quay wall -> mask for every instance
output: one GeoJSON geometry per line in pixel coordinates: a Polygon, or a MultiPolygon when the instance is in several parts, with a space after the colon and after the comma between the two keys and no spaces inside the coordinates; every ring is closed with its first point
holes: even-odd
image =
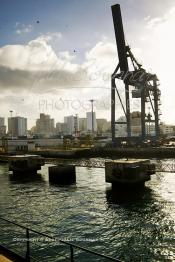
{"type": "Polygon", "coordinates": [[[37,154],[47,158],[47,157],[52,158],[50,157],[57,158],[77,158],[102,157],[107,158],[105,157],[114,158],[122,158],[126,157],[133,158],[175,158],[175,147],[173,148],[166,148],[157,147],[153,148],[100,148],[86,149],[67,151],[55,151],[57,150],[51,151],[53,150],[47,151],[38,151],[37,154]]]}
{"type": "MultiPolygon", "coordinates": [[[[46,158],[62,158],[69,159],[88,158],[96,157],[107,158],[126,158],[124,157],[131,158],[175,158],[175,147],[171,148],[156,147],[152,148],[150,147],[148,148],[96,148],[88,149],[56,150],[42,150],[34,151],[30,152],[30,154],[39,155],[46,158]]],[[[0,156],[0,161],[8,161],[8,155],[3,154],[1,155],[0,156]]]]}

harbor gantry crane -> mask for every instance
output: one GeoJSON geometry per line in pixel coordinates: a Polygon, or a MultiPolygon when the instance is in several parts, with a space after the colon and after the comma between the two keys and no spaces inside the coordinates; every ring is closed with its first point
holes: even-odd
{"type": "Polygon", "coordinates": [[[117,4],[112,6],[112,13],[117,47],[118,55],[119,62],[114,72],[111,77],[111,121],[112,141],[117,144],[124,140],[129,142],[136,143],[144,143],[149,136],[149,140],[156,142],[159,138],[160,133],[159,128],[159,119],[160,113],[159,109],[160,103],[160,98],[159,81],[156,75],[151,73],[147,72],[137,60],[134,56],[132,52],[130,47],[125,43],[125,39],[122,19],[120,6],[121,5],[117,4]],[[141,124],[141,135],[136,137],[132,135],[131,120],[131,100],[136,98],[140,100],[141,124]],[[121,105],[126,121],[116,121],[117,116],[116,115],[117,111],[116,96],[118,97],[119,101],[119,105],[121,105]],[[117,137],[116,133],[117,125],[126,125],[127,137],[117,137]],[[118,79],[124,83],[125,97],[125,101],[124,103],[116,83],[118,79]],[[150,132],[146,133],[148,132],[146,126],[149,121],[154,127],[154,132],[150,137],[150,132]],[[153,114],[151,120],[148,118],[146,110],[148,106],[152,109],[153,114]]]}

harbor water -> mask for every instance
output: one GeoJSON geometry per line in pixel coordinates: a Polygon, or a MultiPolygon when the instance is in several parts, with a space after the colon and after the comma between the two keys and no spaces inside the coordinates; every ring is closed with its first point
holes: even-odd
{"type": "MultiPolygon", "coordinates": [[[[105,255],[111,256],[126,261],[175,261],[175,173],[157,173],[151,177],[151,181],[146,182],[146,187],[138,192],[132,192],[120,190],[112,190],[111,185],[105,182],[105,172],[103,168],[76,167],[77,180],[75,184],[68,186],[58,186],[50,184],[48,180],[48,167],[53,163],[49,163],[42,167],[36,176],[30,179],[24,180],[13,178],[9,173],[7,164],[0,164],[0,216],[20,224],[55,237],[56,241],[50,242],[35,235],[30,236],[36,241],[31,242],[31,254],[33,257],[33,261],[69,261],[69,248],[59,243],[60,239],[82,246],[105,255]]],[[[3,241],[7,241],[9,245],[23,253],[24,244],[21,238],[26,235],[14,226],[11,230],[9,226],[4,223],[0,227],[4,235],[3,241]]],[[[108,261],[93,256],[77,250],[76,255],[77,261],[108,261]]],[[[175,160],[165,160],[156,161],[163,163],[175,164],[175,160]]],[[[98,158],[97,161],[105,161],[98,158]]]]}

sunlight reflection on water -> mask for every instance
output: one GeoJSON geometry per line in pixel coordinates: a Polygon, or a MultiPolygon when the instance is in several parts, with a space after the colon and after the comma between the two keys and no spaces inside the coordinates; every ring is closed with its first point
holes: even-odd
{"type": "MultiPolygon", "coordinates": [[[[76,167],[77,177],[77,183],[74,185],[61,187],[50,185],[48,179],[48,165],[45,165],[35,181],[21,181],[12,179],[9,177],[7,164],[0,165],[0,182],[1,186],[0,199],[1,215],[20,224],[26,225],[39,231],[46,232],[59,238],[63,239],[67,238],[79,245],[85,246],[101,253],[122,259],[126,261],[162,261],[175,259],[174,246],[174,234],[175,230],[174,226],[175,212],[175,174],[161,173],[152,176],[151,181],[147,182],[144,190],[135,194],[127,192],[112,192],[110,184],[105,183],[105,178],[104,169],[96,169],[80,167],[76,167]]],[[[55,247],[49,244],[46,249],[48,256],[41,261],[58,261],[58,256],[54,255],[55,247]]],[[[33,252],[42,256],[42,252],[33,248],[33,252]]],[[[88,261],[88,258],[84,255],[81,261],[88,261]]],[[[61,249],[60,254],[64,254],[64,250],[61,249]]]]}

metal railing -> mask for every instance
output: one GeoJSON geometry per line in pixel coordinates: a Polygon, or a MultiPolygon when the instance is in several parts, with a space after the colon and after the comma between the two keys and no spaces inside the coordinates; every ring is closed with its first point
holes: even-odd
{"type": "MultiPolygon", "coordinates": [[[[31,233],[34,233],[40,236],[45,237],[50,240],[55,241],[56,238],[44,233],[40,232],[37,231],[16,223],[7,219],[0,217],[0,221],[2,221],[6,222],[11,225],[14,225],[24,230],[25,230],[25,241],[23,242],[26,242],[25,257],[23,257],[21,256],[22,261],[31,262],[31,258],[36,261],[39,261],[31,255],[31,250],[30,246],[31,240],[31,233]]],[[[65,245],[69,246],[70,250],[70,256],[69,261],[74,262],[75,262],[75,249],[77,249],[93,255],[97,257],[112,261],[120,262],[122,261],[117,258],[115,258],[101,254],[99,253],[80,246],[66,241],[60,240],[59,241],[59,242],[65,245]]],[[[5,246],[1,245],[1,237],[0,239],[0,247],[6,248],[5,246]]],[[[58,254],[56,255],[59,255],[59,252],[55,251],[53,252],[58,254]]],[[[6,250],[10,252],[11,252],[11,250],[7,248],[6,250]]],[[[35,243],[36,246],[40,246],[39,245],[35,243]]],[[[17,255],[19,254],[15,253],[13,253],[17,255]]],[[[1,225],[0,227],[1,229],[1,225]]]]}
{"type": "MultiPolygon", "coordinates": [[[[51,159],[46,159],[46,163],[48,164],[49,163],[58,164],[75,165],[77,167],[94,168],[98,168],[105,169],[105,162],[107,161],[96,161],[95,159],[91,160],[83,160],[80,162],[75,164],[73,163],[67,163],[63,161],[61,163],[59,159],[59,162],[53,158],[49,158],[51,159]]],[[[151,170],[150,168],[150,171],[155,171],[155,173],[175,173],[175,163],[170,163],[154,162],[155,165],[155,169],[151,170]]],[[[70,162],[70,161],[71,160],[67,161],[70,162]]]]}

